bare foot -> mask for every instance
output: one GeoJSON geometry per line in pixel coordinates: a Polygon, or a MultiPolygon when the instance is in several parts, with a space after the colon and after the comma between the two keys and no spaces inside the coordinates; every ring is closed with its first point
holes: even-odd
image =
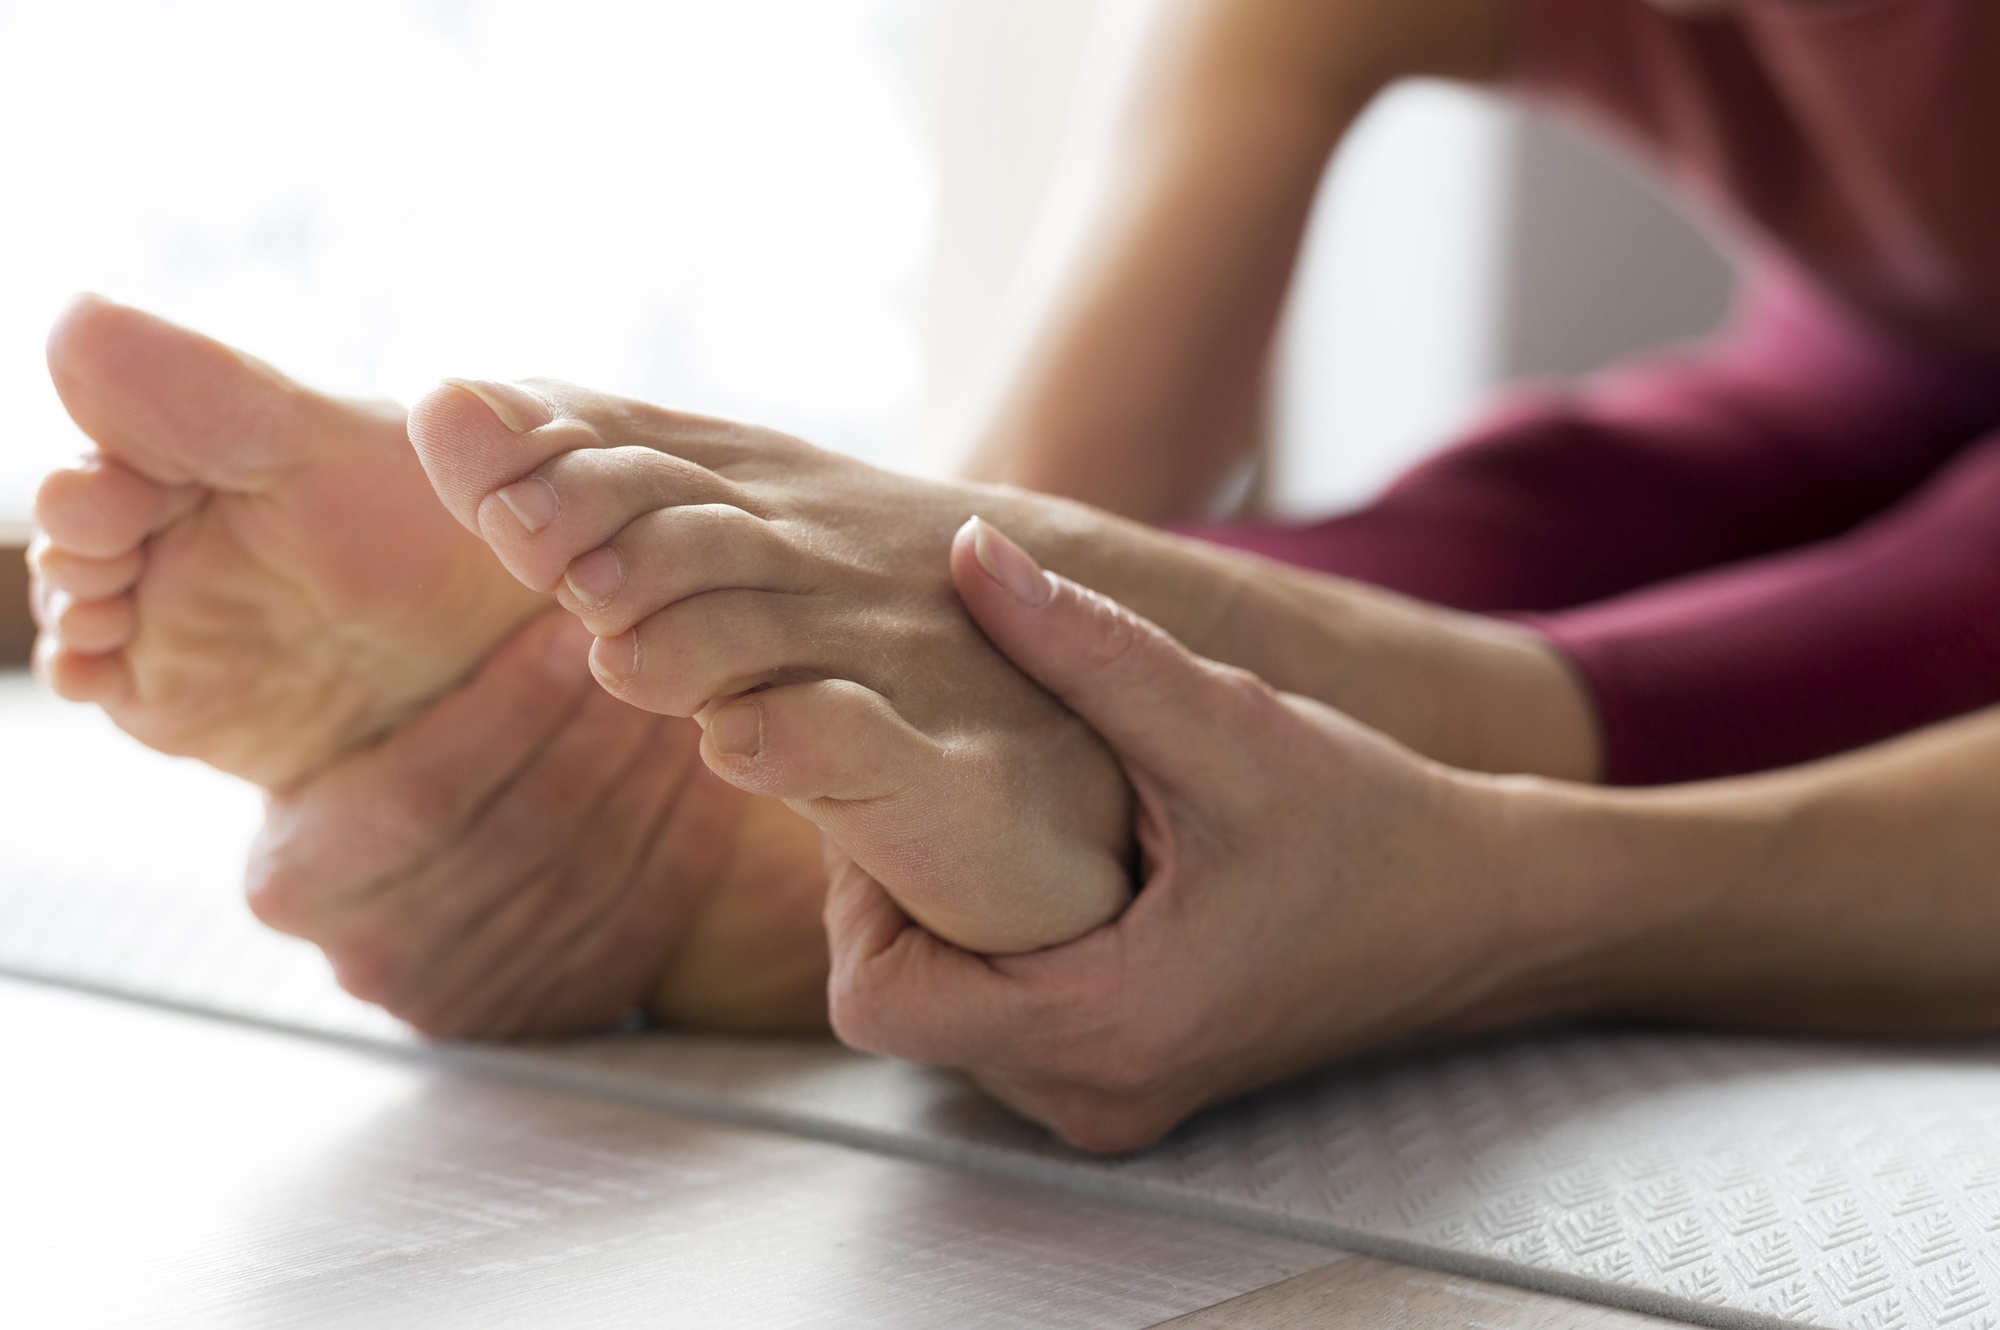
{"type": "Polygon", "coordinates": [[[294,790],[273,796],[248,875],[250,907],[268,924],[318,945],[342,986],[434,1036],[511,1037],[604,1028],[643,1004],[662,1020],[711,1028],[823,1029],[826,950],[819,922],[825,879],[818,831],[775,801],[753,798],[717,779],[700,763],[696,725],[639,711],[606,694],[588,674],[588,632],[554,608],[505,643],[471,678],[379,741],[342,758],[294,790]]]}
{"type": "Polygon", "coordinates": [[[1016,952],[1064,941],[1107,921],[1130,897],[1130,795],[1119,769],[1094,734],[993,650],[966,615],[950,583],[947,551],[968,510],[997,492],[898,477],[768,431],[679,414],[554,383],[449,385],[426,397],[411,413],[411,438],[441,498],[529,588],[554,594],[598,636],[592,664],[611,693],[647,710],[708,721],[703,753],[714,771],[746,791],[777,796],[818,825],[936,934],[979,952],[1016,952]],[[759,762],[764,725],[791,733],[822,727],[868,736],[868,744],[812,753],[788,743],[785,762],[759,762]]]}
{"type": "Polygon", "coordinates": [[[44,631],[36,652],[39,671],[63,696],[100,703],[122,727],[153,748],[191,756],[275,790],[292,786],[339,754],[382,734],[461,677],[545,600],[506,575],[486,549],[437,507],[410,448],[399,408],[337,400],[311,391],[226,346],[138,311],[84,296],[65,313],[48,340],[49,368],[67,409],[98,447],[93,457],[47,478],[37,500],[36,605],[44,631]]]}
{"type": "Polygon", "coordinates": [[[689,773],[696,735],[602,695],[581,671],[583,647],[531,626],[464,688],[452,687],[549,599],[525,589],[439,505],[409,446],[401,410],[326,398],[227,346],[134,310],[86,296],[67,312],[50,337],[49,363],[63,400],[100,452],[44,482],[34,554],[40,671],[64,696],[100,703],[128,731],[155,748],[200,758],[278,792],[251,877],[252,903],[268,923],[321,945],[348,987],[437,1035],[548,1033],[600,1026],[640,1002],[667,1019],[740,1028],[800,1029],[819,1020],[825,956],[817,916],[824,879],[816,831],[778,804],[689,773]],[[599,705],[574,706],[570,677],[599,705]]]}

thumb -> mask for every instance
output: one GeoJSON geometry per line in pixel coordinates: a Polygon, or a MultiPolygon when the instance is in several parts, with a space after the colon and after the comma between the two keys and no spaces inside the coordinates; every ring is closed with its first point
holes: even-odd
{"type": "Polygon", "coordinates": [[[951,552],[952,578],[969,612],[996,647],[1097,731],[1123,760],[1173,785],[1182,773],[1205,784],[1240,763],[1245,702],[1269,702],[1270,690],[1247,673],[1196,656],[1152,622],[1103,595],[1043,569],[1017,543],[975,515],[957,532],[951,552]]]}

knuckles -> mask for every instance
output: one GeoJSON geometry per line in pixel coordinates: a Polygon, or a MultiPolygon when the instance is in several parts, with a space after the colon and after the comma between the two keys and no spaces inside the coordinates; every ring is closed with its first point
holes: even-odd
{"type": "Polygon", "coordinates": [[[836,983],[829,985],[827,1014],[830,1029],[840,1043],[856,1051],[886,1056],[895,1056],[890,1040],[885,1039],[877,1020],[878,1013],[870,1002],[849,988],[836,983]]]}
{"type": "Polygon", "coordinates": [[[827,1010],[829,1025],[838,1041],[857,1051],[922,1060],[922,1053],[916,1041],[904,1035],[895,1019],[895,1005],[848,966],[836,964],[827,987],[827,1010]]]}
{"type": "Polygon", "coordinates": [[[1209,678],[1218,708],[1234,729],[1248,732],[1251,737],[1259,737],[1268,731],[1272,725],[1288,715],[1278,690],[1259,676],[1238,667],[1203,661],[1202,668],[1209,678]]]}
{"type": "MultiPolygon", "coordinates": [[[[1040,1017],[1021,1021],[1019,1046],[997,1052],[1008,1081],[1028,1077],[1041,1089],[1009,1096],[1011,1102],[1073,1146],[1098,1153],[1119,1153],[1144,1148],[1166,1135],[1194,1105],[1183,1092],[1190,1074],[1190,1042],[1182,1022],[1172,1013],[1151,1013],[1143,1020],[1116,1020],[1061,1034],[1062,1023],[1096,1003],[1114,1003],[1113,995],[1072,993],[1050,1003],[1040,1017]]],[[[965,1055],[969,1049],[948,1034],[928,1034],[921,1028],[928,1014],[905,1012],[912,995],[873,983],[847,966],[837,966],[828,986],[828,1015],[833,1032],[844,1044],[861,1051],[966,1068],[981,1080],[999,1077],[965,1055]]],[[[992,1048],[981,1036],[982,1052],[992,1048]]]]}
{"type": "Polygon", "coordinates": [[[1082,665],[1093,671],[1105,671],[1116,667],[1127,660],[1145,643],[1145,626],[1127,609],[1100,593],[1084,588],[1077,588],[1083,616],[1087,621],[1080,637],[1084,647],[1082,665]]]}

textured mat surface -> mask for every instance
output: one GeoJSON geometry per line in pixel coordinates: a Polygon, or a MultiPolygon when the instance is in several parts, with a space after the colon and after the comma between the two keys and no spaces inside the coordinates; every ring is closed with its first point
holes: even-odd
{"type": "Polygon", "coordinates": [[[650,1036],[523,1048],[421,1045],[391,1019],[338,993],[313,949],[261,931],[235,900],[235,876],[258,810],[255,795],[198,769],[137,752],[87,713],[56,708],[0,683],[0,735],[16,759],[0,777],[0,969],[374,1045],[401,1056],[443,1059],[694,1113],[1041,1181],[1102,1196],[1335,1243],[1346,1248],[1718,1325],[1807,1324],[1874,1329],[2000,1326],[2000,1060],[1988,1048],[1910,1050],[1650,1034],[1564,1035],[1489,1044],[1325,1073],[1208,1116],[1144,1156],[1106,1162],[1063,1151],[947,1074],[852,1055],[826,1043],[650,1036]]]}

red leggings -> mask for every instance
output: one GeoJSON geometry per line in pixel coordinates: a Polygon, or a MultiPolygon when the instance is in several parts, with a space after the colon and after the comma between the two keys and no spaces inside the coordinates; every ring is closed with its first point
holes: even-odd
{"type": "Polygon", "coordinates": [[[1520,395],[1460,443],[1414,468],[1364,510],[1308,526],[1217,525],[1196,534],[1286,562],[1361,579],[1455,608],[1509,615],[1541,631],[1573,661],[1595,696],[1606,745],[1606,779],[1645,785],[1771,768],[1831,754],[2000,701],[2000,365],[1926,353],[1884,339],[1810,295],[1796,279],[1770,271],[1755,279],[1731,329],[1694,352],[1608,372],[1565,394],[1520,395]]]}

